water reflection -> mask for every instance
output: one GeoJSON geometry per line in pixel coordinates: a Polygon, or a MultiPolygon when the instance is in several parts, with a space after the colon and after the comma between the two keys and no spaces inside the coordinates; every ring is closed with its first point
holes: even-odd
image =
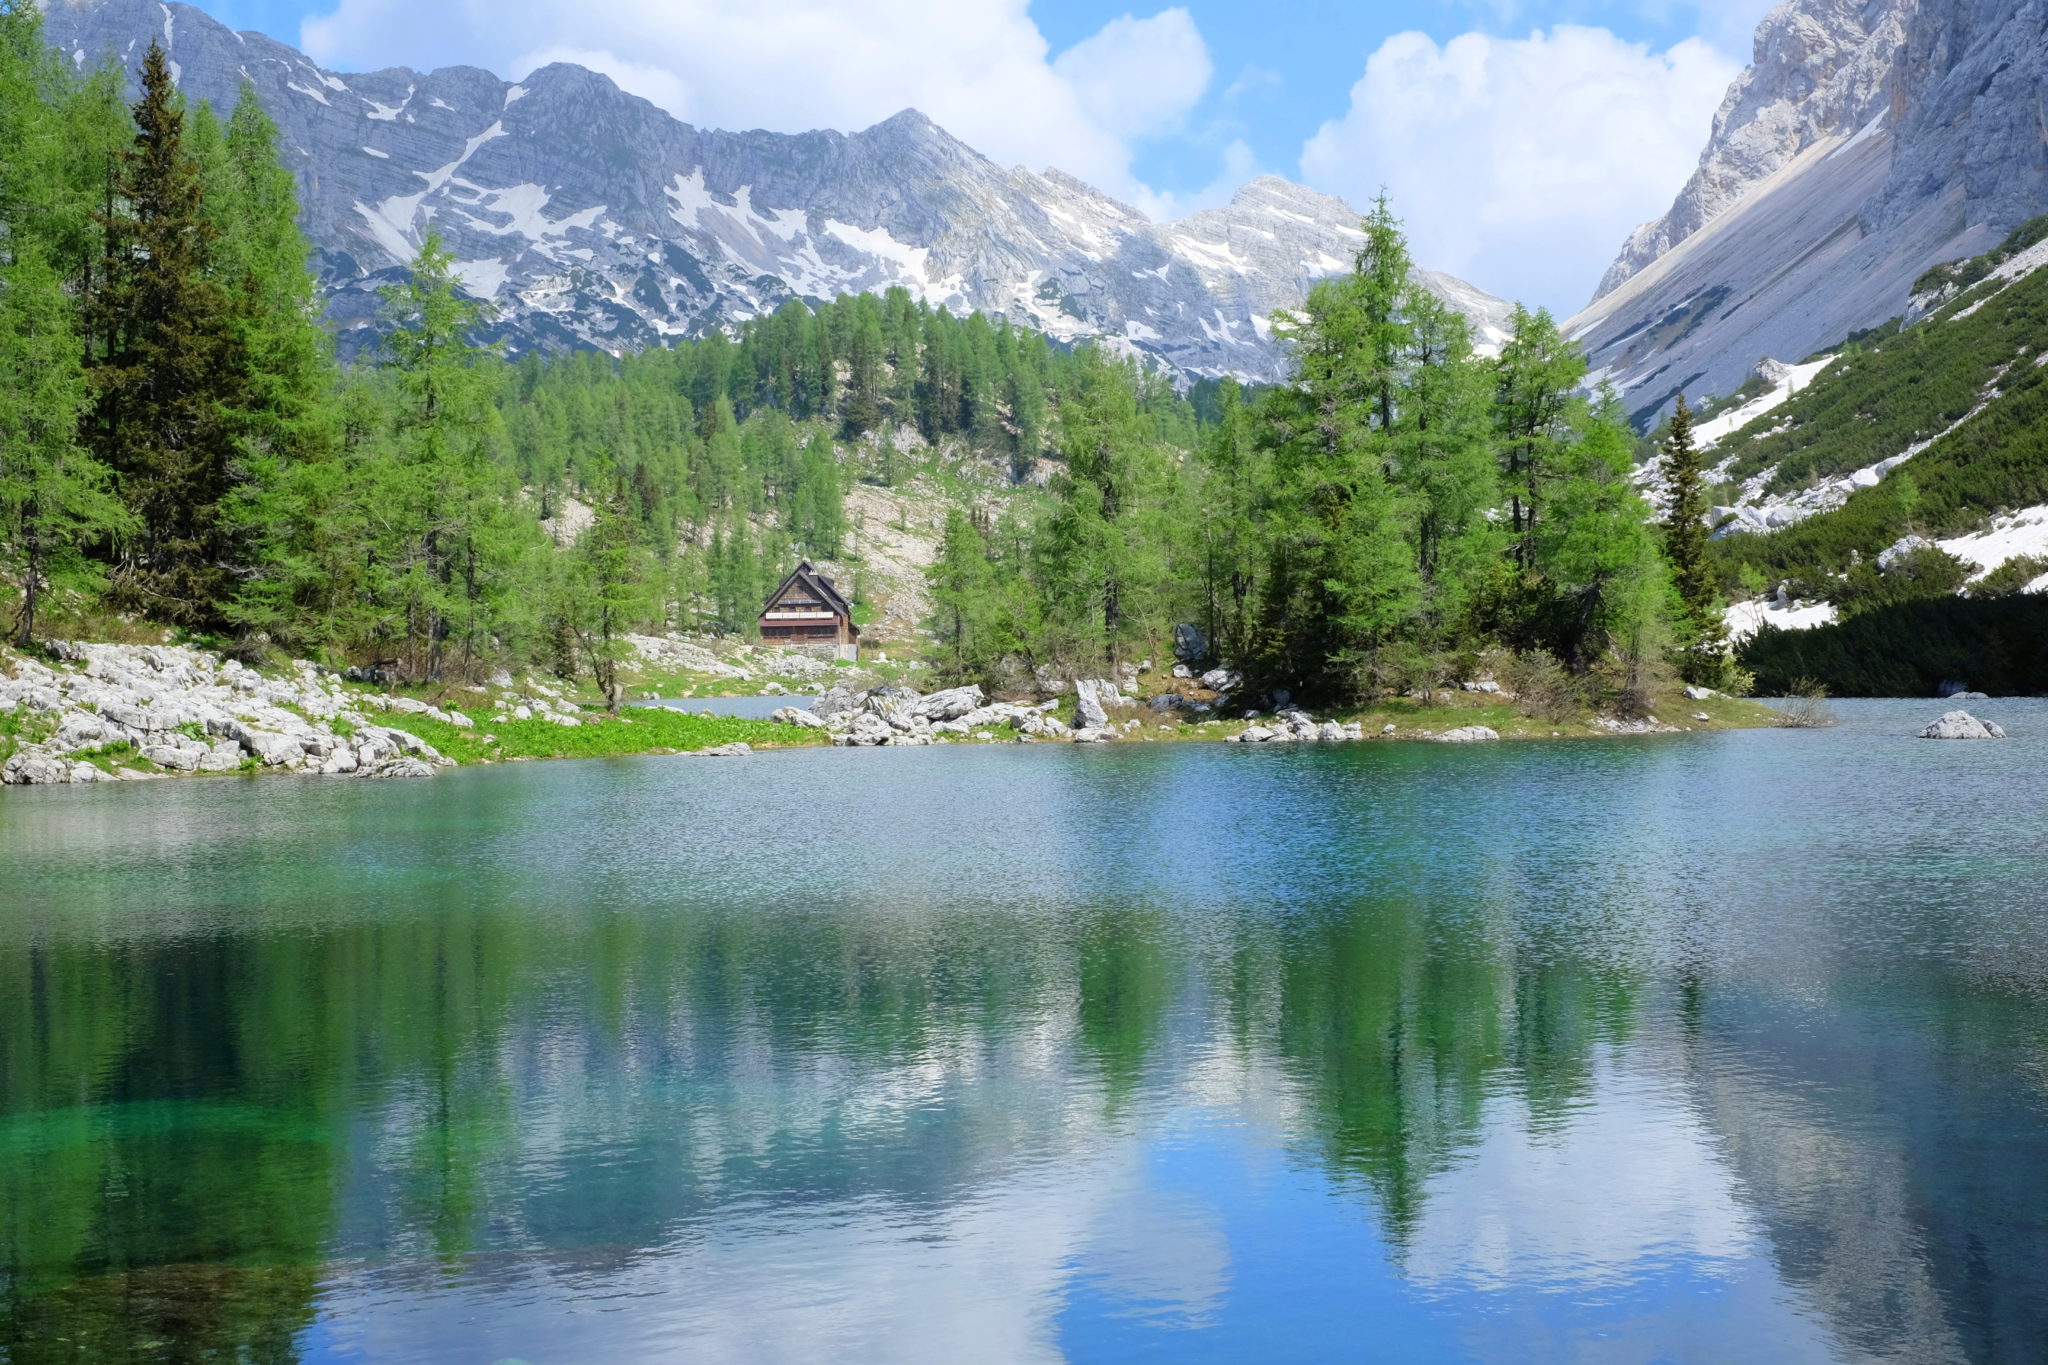
{"type": "MultiPolygon", "coordinates": [[[[1343,1342],[1398,1360],[2028,1360],[2048,1336],[2040,957],[2048,864],[2013,841],[2048,824],[2048,795],[1993,767],[1947,798],[1980,813],[1932,846],[1919,803],[1878,797],[1902,757],[1875,724],[1818,737],[1732,736],[1687,745],[1250,755],[1215,750],[803,753],[740,767],[654,762],[499,769],[410,788],[268,782],[63,794],[6,805],[0,857],[12,872],[0,959],[0,1362],[149,1360],[1316,1360],[1343,1342]]],[[[2039,764],[2024,740],[1992,761],[2039,764]]]]}

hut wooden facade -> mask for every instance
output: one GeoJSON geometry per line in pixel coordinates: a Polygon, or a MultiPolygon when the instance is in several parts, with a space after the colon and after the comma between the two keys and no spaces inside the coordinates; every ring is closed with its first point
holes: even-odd
{"type": "Polygon", "coordinates": [[[821,576],[807,560],[783,580],[768,600],[758,622],[763,644],[856,661],[858,657],[859,628],[853,623],[851,606],[828,578],[821,576]]]}

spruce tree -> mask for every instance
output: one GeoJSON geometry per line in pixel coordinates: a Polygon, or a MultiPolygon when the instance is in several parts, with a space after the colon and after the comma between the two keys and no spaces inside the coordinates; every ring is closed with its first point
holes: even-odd
{"type": "Polygon", "coordinates": [[[199,629],[219,628],[242,566],[224,507],[243,479],[236,416],[246,410],[245,364],[225,294],[209,274],[219,229],[208,219],[199,166],[185,148],[183,107],[160,44],[152,43],[142,69],[142,98],[132,111],[138,132],[116,167],[113,210],[100,214],[105,250],[85,313],[93,344],[96,410],[84,427],[87,444],[116,477],[118,488],[138,522],[116,569],[123,598],[160,619],[199,629]]]}
{"type": "Polygon", "coordinates": [[[1712,685],[1722,680],[1727,664],[1726,633],[1713,566],[1709,554],[1710,533],[1705,520],[1708,512],[1701,454],[1695,443],[1692,412],[1681,394],[1662,450],[1665,491],[1664,545],[1682,612],[1687,676],[1693,681],[1712,685]]]}

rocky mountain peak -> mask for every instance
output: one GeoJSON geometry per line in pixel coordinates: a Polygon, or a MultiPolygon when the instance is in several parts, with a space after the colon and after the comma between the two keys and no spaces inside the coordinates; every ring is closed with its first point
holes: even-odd
{"type": "Polygon", "coordinates": [[[1753,64],[1730,88],[1697,169],[1666,216],[1634,233],[1572,330],[1645,419],[1669,407],[1677,393],[1720,393],[1740,384],[1761,355],[1802,357],[1906,311],[1912,282],[1930,266],[1981,252],[2048,207],[2048,40],[2048,4],[2041,0],[1786,0],[1759,26],[1753,64]]]}
{"type": "MultiPolygon", "coordinates": [[[[235,34],[197,9],[157,0],[46,0],[48,38],[82,67],[107,56],[132,70],[151,39],[164,40],[186,94],[227,107],[247,79],[280,127],[286,155],[300,176],[304,221],[345,352],[367,342],[381,286],[404,271],[430,227],[449,242],[467,289],[497,306],[499,336],[511,350],[588,346],[619,352],[695,335],[771,311],[787,300],[901,288],[933,306],[998,313],[1064,341],[1092,340],[1146,356],[1186,374],[1279,380],[1289,364],[1269,325],[1275,311],[1299,305],[1313,279],[1349,268],[1358,237],[1358,214],[1343,202],[1267,176],[1251,182],[1227,207],[1163,225],[1064,172],[1000,168],[912,108],[856,133],[698,130],[580,65],[550,64],[514,84],[479,68],[333,73],[260,34],[235,34]]],[[[1447,281],[1446,296],[1480,316],[1505,315],[1505,306],[1463,282],[1447,281]]]]}

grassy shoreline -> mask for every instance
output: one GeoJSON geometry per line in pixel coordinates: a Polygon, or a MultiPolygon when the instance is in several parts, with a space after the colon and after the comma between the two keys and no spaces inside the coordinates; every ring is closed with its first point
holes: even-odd
{"type": "MultiPolygon", "coordinates": [[[[642,707],[614,719],[595,713],[582,726],[566,727],[544,720],[494,722],[475,716],[475,728],[467,730],[419,715],[389,715],[382,722],[416,735],[461,765],[537,760],[655,756],[685,753],[735,743],[746,743],[757,751],[826,747],[831,741],[824,732],[737,718],[708,718],[673,709],[642,707]]],[[[1503,741],[1541,741],[1770,728],[1779,724],[1779,713],[1756,701],[1719,696],[1682,705],[1690,707],[1654,729],[1612,729],[1589,711],[1557,723],[1521,716],[1510,703],[1478,694],[1464,694],[1446,703],[1401,699],[1331,717],[1341,722],[1362,724],[1368,742],[1432,742],[1445,731],[1479,725],[1495,730],[1503,741]]],[[[1141,721],[1143,729],[1119,735],[1118,743],[1230,743],[1257,721],[1237,719],[1170,723],[1155,718],[1141,721]]],[[[952,738],[944,742],[961,746],[1018,742],[1015,735],[998,729],[996,739],[952,738]]],[[[792,706],[807,706],[808,697],[791,697],[792,706]]]]}

